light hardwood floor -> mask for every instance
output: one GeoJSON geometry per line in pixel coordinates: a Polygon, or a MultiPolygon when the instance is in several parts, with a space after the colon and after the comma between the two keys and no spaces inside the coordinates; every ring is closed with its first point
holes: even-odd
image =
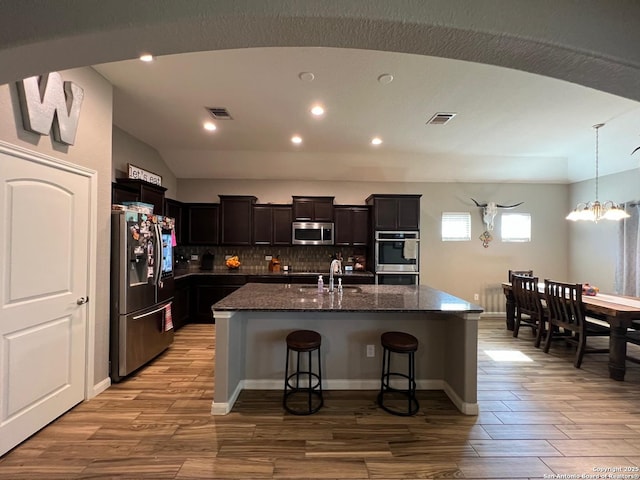
{"type": "Polygon", "coordinates": [[[82,478],[153,479],[259,479],[264,478],[321,479],[534,478],[551,478],[552,474],[596,475],[595,469],[628,468],[615,474],[640,477],[640,365],[630,364],[625,383],[608,380],[606,355],[587,355],[580,370],[572,367],[573,350],[561,344],[554,345],[549,356],[534,348],[530,329],[522,329],[519,339],[513,339],[502,321],[484,320],[480,322],[478,383],[481,414],[477,417],[461,415],[442,392],[420,392],[421,412],[409,418],[391,416],[374,406],[375,392],[326,391],[325,407],[314,416],[300,417],[282,414],[280,391],[244,391],[231,414],[213,418],[210,413],[214,381],[215,326],[190,324],[178,331],[172,348],[130,379],[114,385],[94,399],[73,409],[0,459],[0,479],[78,479],[82,478]],[[531,362],[495,361],[487,351],[520,351],[531,362]]]}

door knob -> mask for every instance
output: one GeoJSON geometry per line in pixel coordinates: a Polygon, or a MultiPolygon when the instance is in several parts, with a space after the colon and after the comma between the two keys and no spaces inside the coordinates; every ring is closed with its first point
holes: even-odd
{"type": "Polygon", "coordinates": [[[79,297],[76,302],[78,305],[82,305],[87,303],[89,301],[89,297],[79,297]]]}

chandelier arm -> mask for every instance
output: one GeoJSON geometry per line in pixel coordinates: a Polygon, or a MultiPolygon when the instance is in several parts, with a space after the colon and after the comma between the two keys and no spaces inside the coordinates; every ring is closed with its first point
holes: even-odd
{"type": "Polygon", "coordinates": [[[596,132],[595,145],[595,199],[597,203],[599,196],[599,129],[605,124],[595,124],[594,127],[596,132]]]}

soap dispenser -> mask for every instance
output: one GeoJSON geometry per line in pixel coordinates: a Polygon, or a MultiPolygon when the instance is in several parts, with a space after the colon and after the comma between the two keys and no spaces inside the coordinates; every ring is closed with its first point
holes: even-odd
{"type": "Polygon", "coordinates": [[[321,294],[324,292],[324,283],[322,275],[319,275],[317,285],[318,289],[318,293],[321,294]]]}

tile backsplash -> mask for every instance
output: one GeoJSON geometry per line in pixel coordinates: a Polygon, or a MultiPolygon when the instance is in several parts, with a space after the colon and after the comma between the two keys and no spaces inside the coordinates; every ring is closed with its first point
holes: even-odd
{"type": "Polygon", "coordinates": [[[230,255],[237,255],[242,265],[248,267],[268,267],[269,261],[264,258],[269,255],[279,258],[281,265],[289,265],[293,271],[321,271],[328,270],[332,258],[335,252],[340,252],[343,258],[343,265],[353,265],[353,255],[366,255],[366,249],[362,247],[315,246],[178,246],[175,250],[175,257],[177,261],[184,261],[189,260],[191,264],[198,264],[204,253],[208,251],[215,256],[214,266],[224,266],[225,256],[230,255]],[[190,260],[193,254],[197,256],[197,260],[190,260]]]}

